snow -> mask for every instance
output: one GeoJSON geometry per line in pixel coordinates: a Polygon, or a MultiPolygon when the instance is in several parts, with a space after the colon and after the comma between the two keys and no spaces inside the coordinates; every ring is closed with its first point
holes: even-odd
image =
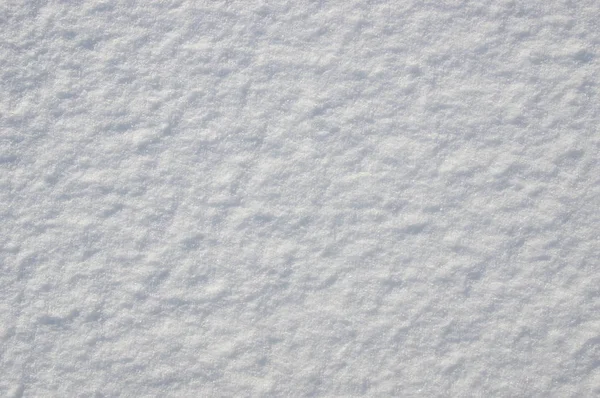
{"type": "Polygon", "coordinates": [[[16,397],[64,396],[236,396],[600,396],[600,166],[599,162],[600,4],[596,1],[266,1],[56,1],[4,1],[0,8],[0,395],[16,397]]]}

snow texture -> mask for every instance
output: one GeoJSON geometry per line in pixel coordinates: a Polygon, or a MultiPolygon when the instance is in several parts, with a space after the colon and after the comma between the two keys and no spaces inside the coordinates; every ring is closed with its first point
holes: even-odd
{"type": "Polygon", "coordinates": [[[0,395],[16,397],[149,397],[414,396],[583,397],[600,395],[600,100],[600,3],[596,0],[266,1],[4,0],[0,12],[0,395]]]}

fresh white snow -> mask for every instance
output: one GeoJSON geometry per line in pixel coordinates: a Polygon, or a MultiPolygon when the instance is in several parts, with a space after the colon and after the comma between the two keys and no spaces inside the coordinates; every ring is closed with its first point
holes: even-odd
{"type": "Polygon", "coordinates": [[[374,396],[588,397],[600,395],[600,4],[597,0],[270,1],[4,0],[0,5],[0,396],[19,397],[323,397],[374,396]]]}

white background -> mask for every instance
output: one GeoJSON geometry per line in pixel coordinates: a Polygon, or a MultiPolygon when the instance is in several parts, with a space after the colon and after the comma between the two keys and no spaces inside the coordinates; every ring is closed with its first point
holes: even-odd
{"type": "Polygon", "coordinates": [[[223,397],[338,396],[591,396],[600,394],[600,132],[600,4],[597,0],[567,1],[49,1],[12,1],[0,4],[0,395],[16,397],[123,396],[223,397]]]}

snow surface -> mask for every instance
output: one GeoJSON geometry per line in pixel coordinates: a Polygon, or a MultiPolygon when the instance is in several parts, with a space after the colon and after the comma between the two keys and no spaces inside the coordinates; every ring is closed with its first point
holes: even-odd
{"type": "Polygon", "coordinates": [[[0,395],[18,397],[135,397],[423,396],[578,397],[600,395],[600,100],[600,3],[596,0],[266,1],[4,0],[0,12],[0,395]]]}

